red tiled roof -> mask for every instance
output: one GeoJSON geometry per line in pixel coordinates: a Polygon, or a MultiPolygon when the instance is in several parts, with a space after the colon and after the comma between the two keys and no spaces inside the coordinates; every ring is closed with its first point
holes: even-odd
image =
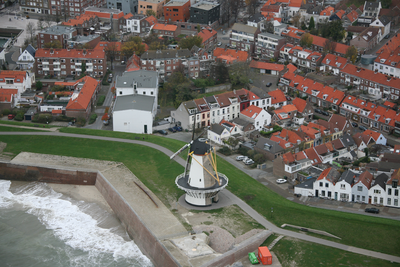
{"type": "Polygon", "coordinates": [[[255,119],[262,111],[263,109],[259,107],[252,105],[249,106],[240,113],[247,117],[255,119]]]}
{"type": "Polygon", "coordinates": [[[297,108],[293,105],[285,105],[278,109],[274,110],[274,113],[282,120],[286,119],[290,119],[290,117],[289,115],[283,116],[284,114],[288,114],[289,112],[293,112],[297,111],[297,108]]]}
{"type": "Polygon", "coordinates": [[[281,64],[270,63],[253,60],[250,63],[250,68],[264,69],[271,70],[279,71],[283,71],[285,66],[281,64]]]}
{"type": "Polygon", "coordinates": [[[367,171],[363,172],[359,177],[358,183],[359,182],[360,182],[364,184],[368,189],[372,186],[371,185],[373,179],[373,175],[367,171]]]}
{"type": "Polygon", "coordinates": [[[285,129],[284,127],[280,132],[277,132],[272,135],[278,136],[281,138],[286,140],[293,144],[297,144],[298,140],[303,141],[305,141],[305,139],[300,136],[299,136],[298,132],[285,129]]]}
{"type": "Polygon", "coordinates": [[[174,32],[177,30],[177,26],[176,25],[166,24],[164,24],[158,23],[154,25],[152,29],[155,30],[169,31],[174,32]]]}
{"type": "Polygon", "coordinates": [[[395,144],[393,153],[398,154],[400,154],[400,145],[396,145],[395,144]]]}
{"type": "Polygon", "coordinates": [[[52,112],[52,114],[62,114],[62,110],[57,110],[53,109],[52,112]]]}
{"type": "Polygon", "coordinates": [[[129,13],[123,16],[125,19],[129,19],[129,18],[133,17],[133,14],[129,13]]]}
{"type": "Polygon", "coordinates": [[[379,138],[381,134],[375,131],[373,131],[369,129],[368,129],[363,132],[361,133],[364,135],[368,137],[372,137],[372,139],[376,142],[379,138]]]}
{"type": "Polygon", "coordinates": [[[308,135],[311,139],[315,139],[316,138],[315,135],[321,132],[320,131],[319,129],[314,129],[314,128],[303,125],[301,125],[299,129],[300,130],[308,135]]]}
{"type": "Polygon", "coordinates": [[[17,95],[18,93],[18,89],[0,89],[0,102],[11,102],[12,98],[13,95],[17,95]]]}
{"type": "Polygon", "coordinates": [[[287,100],[284,94],[280,89],[277,89],[275,90],[267,93],[271,96],[271,104],[275,104],[280,103],[287,101],[287,100]]]}
{"type": "Polygon", "coordinates": [[[302,2],[303,4],[303,0],[290,0],[289,6],[292,7],[299,7],[300,9],[302,2]]]}
{"type": "Polygon", "coordinates": [[[158,21],[154,16],[150,16],[148,17],[147,17],[143,20],[147,20],[145,21],[149,22],[150,25],[153,25],[157,23],[158,21]]]}
{"type": "Polygon", "coordinates": [[[93,14],[85,14],[85,13],[81,15],[76,17],[77,18],[69,19],[67,22],[63,22],[62,25],[69,26],[73,26],[82,25],[85,21],[89,21],[91,18],[95,18],[97,16],[93,14]]]}
{"type": "Polygon", "coordinates": [[[338,10],[340,11],[336,12],[336,14],[341,20],[342,18],[342,17],[345,13],[345,11],[343,10],[338,10]]]}
{"type": "Polygon", "coordinates": [[[358,107],[360,110],[359,109],[357,113],[360,114],[361,112],[361,110],[368,111],[372,111],[376,108],[376,104],[372,103],[373,102],[368,102],[364,100],[356,98],[356,97],[349,95],[347,96],[346,96],[341,105],[342,108],[345,108],[344,104],[346,104],[350,105],[354,107],[358,107]]]}
{"type": "MultiPolygon", "coordinates": [[[[98,16],[99,18],[103,18],[110,19],[110,13],[106,12],[94,11],[88,11],[86,10],[84,14],[92,14],[98,16]]],[[[119,19],[123,17],[124,15],[124,14],[121,10],[121,12],[117,14],[113,14],[113,19],[119,19]]]]}
{"type": "Polygon", "coordinates": [[[38,48],[35,55],[36,58],[85,58],[100,59],[104,59],[105,57],[105,52],[102,50],[91,50],[89,48],[84,56],[83,52],[85,50],[79,49],[69,49],[71,50],[63,49],[54,49],[54,53],[50,54],[51,49],[38,48]]]}
{"type": "Polygon", "coordinates": [[[214,30],[210,28],[211,30],[211,31],[207,29],[202,30],[196,35],[202,38],[203,39],[202,43],[204,43],[214,36],[218,35],[217,34],[217,31],[214,30]]]}
{"type": "Polygon", "coordinates": [[[343,57],[338,56],[331,54],[326,54],[326,55],[322,61],[322,64],[331,66],[332,67],[342,69],[344,68],[347,62],[347,59],[343,57]]]}
{"type": "Polygon", "coordinates": [[[334,8],[330,6],[327,6],[325,9],[320,12],[320,16],[329,16],[334,12],[334,8]]]}
{"type": "Polygon", "coordinates": [[[247,61],[248,57],[249,59],[249,54],[245,51],[237,51],[233,49],[227,49],[225,52],[225,49],[221,48],[215,48],[213,53],[215,57],[220,58],[227,59],[225,58],[232,59],[243,62],[247,61]],[[220,56],[226,56],[226,58],[222,57],[220,56]]]}
{"type": "Polygon", "coordinates": [[[261,13],[270,12],[276,13],[280,11],[278,10],[282,7],[279,5],[267,5],[265,4],[261,9],[261,13]]]}
{"type": "Polygon", "coordinates": [[[398,47],[391,51],[383,51],[379,54],[375,60],[376,63],[384,64],[384,65],[392,67],[399,68],[400,66],[400,47],[398,47]]]}
{"type": "Polygon", "coordinates": [[[374,120],[394,127],[395,125],[396,117],[399,115],[392,109],[381,106],[378,106],[374,111],[369,114],[368,118],[371,118],[369,119],[374,120]]]}
{"type": "Polygon", "coordinates": [[[297,67],[295,66],[291,63],[290,62],[287,66],[288,70],[288,72],[293,73],[297,70],[297,67]]]}
{"type": "Polygon", "coordinates": [[[283,139],[276,136],[272,136],[271,135],[270,140],[275,142],[279,144],[283,149],[288,149],[286,148],[294,147],[292,146],[294,145],[289,142],[283,139]]]}
{"type": "Polygon", "coordinates": [[[400,79],[398,78],[393,77],[377,72],[375,72],[371,70],[358,67],[352,64],[348,64],[343,68],[342,72],[348,74],[355,76],[377,83],[391,87],[395,88],[400,89],[400,79]]]}
{"type": "MultiPolygon", "coordinates": [[[[312,164],[314,165],[317,164],[322,163],[322,162],[320,158],[313,147],[309,148],[305,150],[304,151],[307,156],[308,159],[312,160],[312,164]]],[[[329,171],[328,172],[329,174],[329,171]]]]}
{"type": "Polygon", "coordinates": [[[329,123],[331,123],[333,124],[335,128],[339,128],[340,131],[343,131],[346,125],[347,121],[346,117],[342,116],[338,114],[332,114],[331,118],[329,119],[329,123]]]}
{"type": "Polygon", "coordinates": [[[358,17],[358,13],[354,10],[353,10],[345,16],[347,16],[347,17],[350,21],[351,22],[353,23],[358,17]]]}
{"type": "Polygon", "coordinates": [[[317,180],[321,180],[325,178],[326,178],[330,171],[331,171],[332,167],[330,168],[328,168],[323,171],[319,176],[317,179],[317,180]]]}
{"type": "Polygon", "coordinates": [[[287,164],[291,163],[295,161],[294,154],[290,153],[292,152],[288,152],[284,154],[283,153],[282,157],[285,164],[287,164]]]}
{"type": "Polygon", "coordinates": [[[377,54],[380,54],[382,52],[388,52],[390,53],[400,46],[400,34],[397,34],[390,39],[389,39],[385,45],[381,47],[382,48],[377,51],[377,54]]]}
{"type": "MultiPolygon", "coordinates": [[[[9,78],[14,79],[13,83],[23,83],[23,82],[26,77],[26,71],[5,70],[4,70],[0,70],[0,79],[4,79],[9,78]]],[[[4,81],[0,81],[0,83],[4,83],[4,81]]]]}
{"type": "Polygon", "coordinates": [[[300,113],[302,113],[304,110],[307,104],[307,103],[308,102],[303,99],[296,97],[297,98],[293,99],[292,104],[295,105],[295,106],[300,113]]]}
{"type": "Polygon", "coordinates": [[[74,96],[70,99],[66,107],[66,110],[86,110],[89,105],[90,105],[92,97],[96,90],[96,89],[100,82],[89,76],[87,76],[80,79],[75,82],[76,83],[84,82],[84,84],[77,97],[74,98],[74,96]]]}
{"type": "Polygon", "coordinates": [[[392,102],[386,100],[383,105],[386,106],[388,106],[392,108],[396,106],[396,104],[392,102]]]}

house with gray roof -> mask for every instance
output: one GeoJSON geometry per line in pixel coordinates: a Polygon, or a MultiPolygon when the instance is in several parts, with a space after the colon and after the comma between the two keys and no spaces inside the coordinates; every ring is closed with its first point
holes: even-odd
{"type": "Polygon", "coordinates": [[[238,117],[237,117],[232,120],[233,125],[234,124],[237,125],[240,130],[245,134],[243,135],[249,135],[250,133],[251,132],[255,130],[255,126],[250,122],[238,117]]]}
{"type": "Polygon", "coordinates": [[[207,133],[208,139],[215,143],[220,144],[218,145],[223,145],[223,141],[228,139],[230,137],[230,133],[227,128],[221,125],[217,124],[212,124],[210,128],[208,129],[207,133]]]}
{"type": "Polygon", "coordinates": [[[355,178],[359,176],[359,174],[354,172],[350,170],[346,170],[345,173],[344,171],[335,185],[335,192],[334,199],[340,201],[352,201],[351,197],[352,195],[352,187],[354,183],[355,179],[355,178]]]}
{"type": "Polygon", "coordinates": [[[182,102],[176,110],[171,111],[171,115],[172,123],[176,124],[180,126],[184,129],[193,129],[193,123],[195,123],[195,118],[199,123],[200,119],[200,114],[198,114],[198,107],[194,101],[193,100],[189,100],[189,101],[182,102]],[[194,117],[196,116],[197,114],[199,118],[194,117]]]}
{"type": "Polygon", "coordinates": [[[379,42],[386,36],[390,34],[391,25],[391,21],[390,20],[387,16],[383,15],[382,15],[371,23],[369,26],[375,28],[380,29],[381,31],[381,33],[379,37],[379,42]]]}
{"type": "Polygon", "coordinates": [[[252,54],[253,52],[254,54],[255,45],[258,35],[261,31],[256,27],[251,26],[238,23],[235,23],[232,28],[230,36],[230,45],[232,48],[236,48],[239,50],[243,51],[247,51],[252,54]]]}
{"type": "Polygon", "coordinates": [[[77,36],[77,31],[74,27],[68,26],[56,25],[52,26],[44,29],[37,34],[37,47],[40,48],[44,48],[45,44],[57,41],[59,41],[62,46],[63,49],[67,48],[67,40],[71,39],[76,36],[77,36]]]}
{"type": "Polygon", "coordinates": [[[114,106],[112,113],[113,131],[127,132],[132,133],[149,134],[153,133],[152,127],[156,112],[155,96],[132,94],[134,95],[123,95],[116,98],[114,106]]]}
{"type": "Polygon", "coordinates": [[[26,49],[22,52],[18,58],[17,65],[18,65],[20,70],[29,70],[33,68],[35,61],[35,55],[36,51],[34,47],[29,44],[26,49]]]}
{"type": "Polygon", "coordinates": [[[254,149],[258,152],[263,154],[268,160],[273,160],[280,156],[284,153],[284,149],[276,142],[263,137],[260,137],[257,142],[254,149]]]}
{"type": "Polygon", "coordinates": [[[364,172],[354,178],[354,184],[352,188],[352,200],[353,202],[364,203],[368,203],[368,198],[369,190],[371,186],[373,180],[373,176],[370,172],[366,171],[364,171],[364,172]]]}
{"type": "Polygon", "coordinates": [[[314,193],[313,185],[317,178],[318,177],[314,177],[306,180],[304,182],[294,186],[294,194],[299,194],[302,196],[312,197],[314,193]]]}
{"type": "Polygon", "coordinates": [[[372,204],[375,204],[384,205],[387,203],[387,199],[386,184],[389,178],[388,174],[382,173],[376,177],[369,190],[369,198],[368,202],[372,204]]]}
{"type": "Polygon", "coordinates": [[[254,27],[258,27],[261,31],[264,31],[265,27],[265,23],[266,19],[265,16],[260,13],[257,13],[248,18],[247,23],[247,25],[254,27]]]}

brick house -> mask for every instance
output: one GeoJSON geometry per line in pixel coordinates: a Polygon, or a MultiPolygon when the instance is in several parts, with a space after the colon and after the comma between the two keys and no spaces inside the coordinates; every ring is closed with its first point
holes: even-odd
{"type": "Polygon", "coordinates": [[[258,28],[238,23],[235,23],[232,28],[232,30],[230,36],[230,46],[234,48],[236,48],[243,51],[247,51],[250,53],[254,53],[256,43],[258,35],[260,31],[258,28]]]}
{"type": "Polygon", "coordinates": [[[74,89],[74,93],[68,103],[66,107],[66,116],[71,117],[77,118],[82,117],[88,120],[89,117],[92,110],[92,106],[96,102],[97,94],[100,90],[101,82],[89,76],[86,76],[76,81],[70,82],[56,82],[55,85],[68,86],[72,86],[74,89]]]}
{"type": "Polygon", "coordinates": [[[85,14],[89,14],[96,15],[99,19],[100,23],[104,26],[108,26],[109,24],[111,32],[122,32],[127,23],[124,23],[124,20],[119,20],[124,17],[124,13],[120,10],[119,9],[103,8],[93,7],[91,6],[85,9],[85,14]]]}
{"type": "Polygon", "coordinates": [[[350,45],[357,47],[358,51],[363,50],[368,51],[375,47],[378,44],[380,35],[380,30],[379,28],[375,28],[369,27],[370,28],[366,28],[363,32],[362,31],[358,37],[354,38],[350,41],[350,45]]]}
{"type": "Polygon", "coordinates": [[[40,77],[51,75],[58,77],[63,77],[71,75],[76,76],[81,75],[82,67],[82,63],[85,62],[86,66],[86,74],[99,78],[103,76],[106,71],[106,56],[104,51],[100,50],[72,49],[43,49],[41,48],[36,51],[35,58],[36,58],[35,65],[36,75],[40,77]]]}
{"type": "Polygon", "coordinates": [[[55,25],[44,29],[37,34],[37,47],[40,48],[44,48],[44,44],[50,43],[56,40],[59,41],[63,48],[66,48],[68,44],[67,43],[68,40],[76,36],[77,36],[77,31],[74,27],[68,26],[55,25]]]}
{"type": "Polygon", "coordinates": [[[217,31],[213,30],[211,27],[207,27],[207,29],[203,29],[196,35],[203,39],[202,43],[204,50],[212,49],[217,42],[217,31]]]}
{"type": "Polygon", "coordinates": [[[286,42],[286,38],[273,34],[265,32],[261,33],[259,33],[257,37],[257,41],[255,46],[254,53],[258,55],[259,57],[264,58],[278,58],[280,50],[282,47],[286,42]]]}
{"type": "Polygon", "coordinates": [[[141,28],[140,26],[141,33],[149,32],[153,25],[156,25],[154,24],[158,23],[157,18],[153,17],[155,16],[150,16],[141,20],[140,22],[141,28]]]}
{"type": "Polygon", "coordinates": [[[77,30],[77,34],[79,35],[83,35],[85,36],[90,34],[94,34],[94,31],[100,29],[99,20],[99,19],[96,15],[92,14],[83,14],[81,15],[62,23],[63,26],[68,26],[73,27],[77,30]]]}
{"type": "Polygon", "coordinates": [[[257,142],[254,148],[254,150],[264,155],[267,160],[273,160],[280,156],[284,153],[284,149],[276,142],[263,137],[260,137],[257,142]]]}
{"type": "Polygon", "coordinates": [[[173,38],[177,36],[177,26],[175,25],[165,24],[157,23],[153,26],[152,30],[157,34],[160,36],[166,36],[170,38],[173,38]]]}
{"type": "Polygon", "coordinates": [[[164,8],[164,19],[169,23],[173,21],[186,22],[190,19],[190,1],[188,0],[172,0],[164,5],[163,10],[164,8]]]}
{"type": "Polygon", "coordinates": [[[166,0],[139,0],[138,3],[138,14],[142,14],[146,15],[147,10],[153,10],[155,13],[157,18],[159,18],[163,16],[163,9],[164,5],[166,2],[166,0]]]}

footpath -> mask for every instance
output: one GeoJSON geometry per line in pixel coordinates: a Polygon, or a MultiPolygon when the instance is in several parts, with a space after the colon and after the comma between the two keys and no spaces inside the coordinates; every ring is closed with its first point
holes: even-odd
{"type": "MultiPolygon", "coordinates": [[[[355,253],[385,260],[392,262],[400,263],[400,257],[395,256],[369,250],[354,247],[307,235],[303,233],[299,233],[285,230],[273,224],[238,197],[225,188],[221,193],[228,198],[229,198],[232,203],[237,205],[250,216],[255,220],[266,228],[280,235],[288,236],[306,241],[315,243],[336,248],[355,253]]],[[[58,136],[80,138],[100,140],[119,142],[137,144],[150,147],[158,150],[170,157],[173,153],[173,152],[159,145],[143,141],[120,139],[122,138],[117,138],[98,136],[92,136],[86,135],[55,132],[0,132],[0,135],[21,135],[58,136]]],[[[174,160],[183,166],[185,166],[185,161],[179,157],[175,157],[174,160]]]]}

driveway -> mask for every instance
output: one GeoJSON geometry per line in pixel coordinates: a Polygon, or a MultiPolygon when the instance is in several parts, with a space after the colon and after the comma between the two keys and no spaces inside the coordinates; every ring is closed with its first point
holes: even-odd
{"type": "Polygon", "coordinates": [[[279,80],[279,77],[274,75],[266,74],[254,73],[253,76],[254,77],[252,85],[262,89],[263,90],[267,92],[273,91],[278,88],[277,84],[279,80]],[[268,83],[272,83],[273,84],[269,87],[266,87],[267,82],[268,83]]]}

